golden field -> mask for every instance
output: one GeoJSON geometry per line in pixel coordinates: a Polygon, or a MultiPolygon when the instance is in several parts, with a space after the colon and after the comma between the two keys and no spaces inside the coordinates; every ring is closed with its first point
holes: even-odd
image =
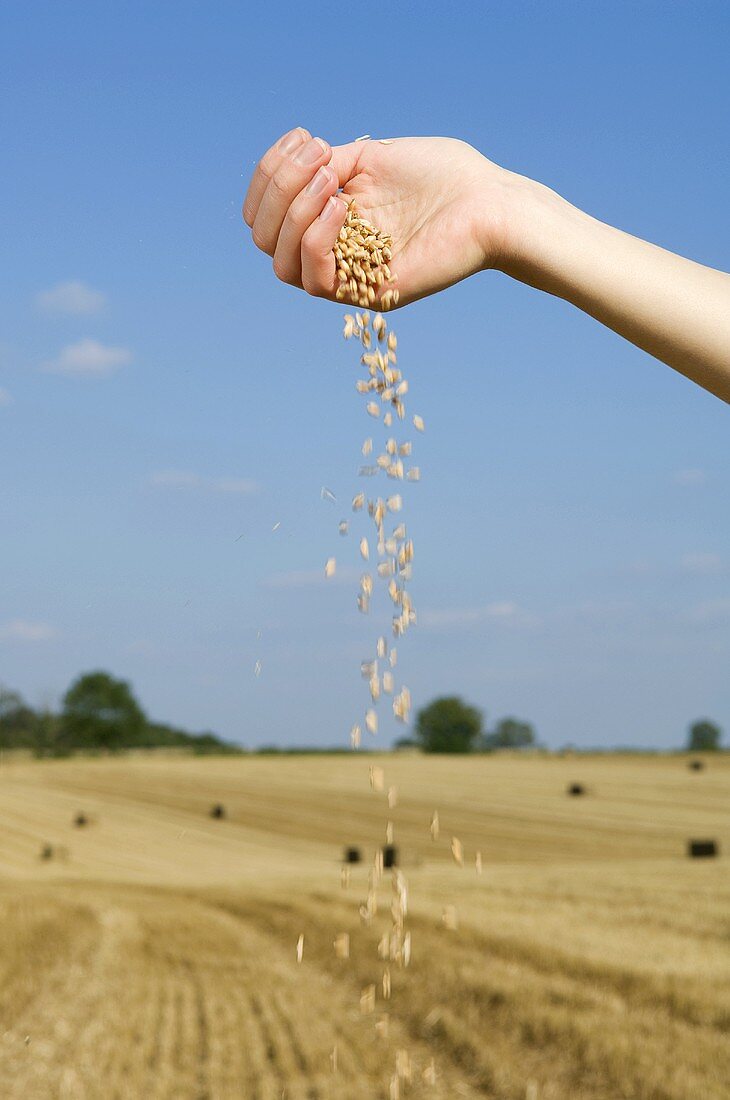
{"type": "Polygon", "coordinates": [[[725,1100],[730,1089],[730,759],[710,759],[704,772],[689,772],[686,757],[426,757],[396,754],[377,757],[330,756],[199,758],[160,755],[52,762],[0,760],[0,1096],[5,1100],[346,1100],[387,1099],[397,1050],[409,1051],[414,1078],[400,1096],[516,1100],[725,1100]],[[410,968],[393,972],[393,998],[361,1016],[360,991],[383,973],[375,946],[388,923],[389,882],[383,878],[382,909],[370,928],[359,922],[368,869],[391,818],[408,883],[413,951],[410,968]],[[722,858],[690,861],[684,853],[688,837],[719,839],[722,858]],[[361,845],[367,858],[342,888],[340,859],[344,844],[361,845]],[[380,766],[399,795],[395,810],[368,783],[368,766],[380,766]],[[346,930],[351,936],[350,960],[336,958],[332,940],[346,930]],[[584,798],[567,798],[566,785],[577,780],[588,788],[584,798]],[[451,859],[452,835],[464,846],[464,868],[451,859]],[[453,904],[459,928],[445,928],[441,913],[453,904]],[[428,823],[438,809],[442,835],[433,843],[428,823]],[[435,1059],[436,1085],[423,1083],[421,1073],[435,1059]],[[216,801],[226,806],[226,820],[209,818],[216,801]],[[72,826],[79,810],[91,819],[84,829],[72,826]],[[42,845],[54,845],[54,858],[40,860],[42,845]],[[388,1036],[373,1027],[388,1012],[388,1036]],[[483,874],[474,871],[475,851],[482,851],[483,874]],[[303,961],[297,965],[296,944],[304,934],[303,961]]]}

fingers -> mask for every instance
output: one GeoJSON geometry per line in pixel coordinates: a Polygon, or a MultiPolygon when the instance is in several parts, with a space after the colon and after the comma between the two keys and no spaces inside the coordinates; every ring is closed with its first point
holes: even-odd
{"type": "Polygon", "coordinates": [[[303,128],[299,127],[287,133],[266,152],[258,164],[251,181],[243,206],[243,219],[248,226],[252,228],[263,196],[270,181],[284,156],[291,155],[310,138],[309,132],[303,128]]]}
{"type": "Polygon", "coordinates": [[[284,154],[275,170],[261,200],[252,229],[253,242],[263,251],[273,256],[282,226],[292,201],[313,178],[319,167],[329,161],[331,156],[330,146],[322,138],[312,138],[301,145],[291,154],[284,154]]]}
{"type": "Polygon", "coordinates": [[[274,271],[278,278],[287,284],[302,286],[302,268],[301,253],[303,235],[323,211],[329,198],[337,192],[337,176],[330,165],[323,165],[318,170],[310,182],[292,202],[287,212],[279,234],[274,253],[274,271]]]}
{"type": "Polygon", "coordinates": [[[330,196],[320,216],[313,221],[302,237],[301,250],[301,278],[303,289],[313,296],[334,298],[337,284],[335,262],[335,258],[332,250],[344,223],[348,205],[341,198],[330,196]]]}
{"type": "Polygon", "coordinates": [[[243,219],[252,230],[253,242],[262,250],[274,256],[274,271],[282,281],[303,287],[311,295],[334,298],[337,285],[335,261],[332,251],[345,219],[348,205],[335,194],[356,174],[362,143],[352,143],[332,148],[320,138],[313,138],[304,128],[296,128],[285,135],[267,151],[257,166],[243,205],[243,219]]]}

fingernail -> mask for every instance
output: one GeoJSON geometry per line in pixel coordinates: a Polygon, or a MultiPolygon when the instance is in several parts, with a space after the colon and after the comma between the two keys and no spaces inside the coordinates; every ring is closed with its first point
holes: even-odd
{"type": "Polygon", "coordinates": [[[342,217],[342,208],[344,205],[341,201],[334,196],[331,196],[328,201],[318,219],[322,221],[327,221],[331,219],[336,212],[342,217]]]}
{"type": "Polygon", "coordinates": [[[282,138],[278,147],[280,152],[285,153],[290,153],[302,143],[303,137],[301,130],[297,128],[282,138]]]}
{"type": "Polygon", "coordinates": [[[324,142],[320,139],[314,138],[307,142],[298,152],[294,158],[294,162],[300,165],[310,165],[316,162],[327,148],[324,142]]]}
{"type": "Polygon", "coordinates": [[[331,171],[325,166],[321,166],[306,188],[306,194],[314,196],[322,192],[327,186],[331,179],[331,171]]]}

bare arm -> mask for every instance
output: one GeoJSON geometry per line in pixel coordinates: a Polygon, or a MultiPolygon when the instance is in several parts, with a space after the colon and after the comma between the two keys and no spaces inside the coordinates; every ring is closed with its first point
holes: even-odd
{"type": "Polygon", "coordinates": [[[394,238],[394,254],[390,266],[398,280],[401,306],[451,285],[478,271],[491,267],[568,301],[725,401],[730,402],[730,276],[680,257],[593,219],[544,186],[497,166],[464,142],[446,138],[403,138],[388,142],[364,141],[333,147],[300,127],[286,135],[265,153],[251,180],[242,213],[257,246],[273,257],[276,276],[312,294],[334,300],[337,284],[332,250],[347,210],[339,194],[355,199],[362,214],[394,238]]]}
{"type": "Polygon", "coordinates": [[[514,254],[506,258],[502,269],[522,281],[573,303],[613,330],[722,399],[730,403],[730,275],[695,263],[593,219],[541,185],[523,179],[514,254]]]}

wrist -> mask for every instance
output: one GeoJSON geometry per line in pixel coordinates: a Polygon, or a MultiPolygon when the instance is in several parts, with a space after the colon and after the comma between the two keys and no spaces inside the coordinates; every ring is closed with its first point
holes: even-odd
{"type": "Polygon", "coordinates": [[[545,185],[526,177],[508,172],[510,178],[508,188],[509,197],[502,250],[497,267],[506,274],[522,282],[561,297],[570,296],[571,258],[583,235],[598,223],[545,185]]]}

